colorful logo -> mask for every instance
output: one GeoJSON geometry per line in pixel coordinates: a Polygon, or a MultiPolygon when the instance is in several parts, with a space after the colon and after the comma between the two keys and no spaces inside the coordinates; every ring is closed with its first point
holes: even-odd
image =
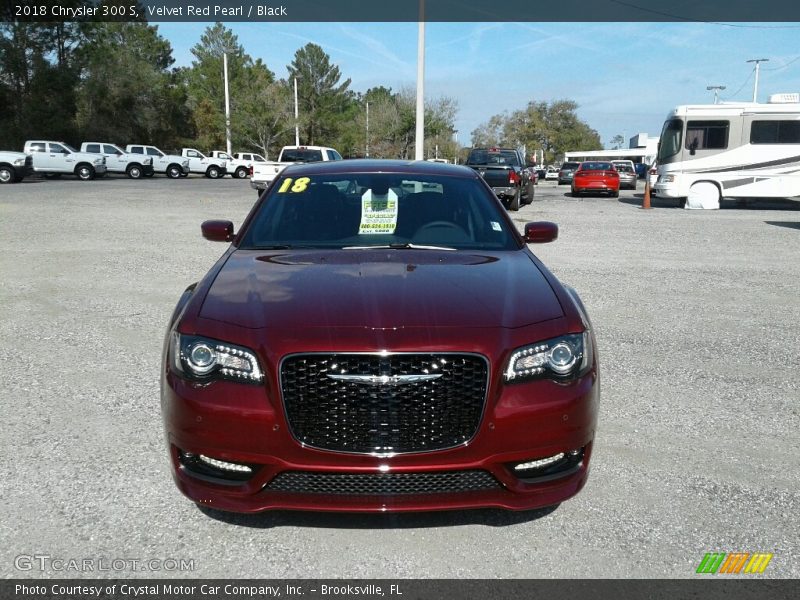
{"type": "Polygon", "coordinates": [[[770,553],[706,553],[702,560],[697,568],[696,573],[709,574],[750,574],[763,573],[774,555],[770,553]]]}

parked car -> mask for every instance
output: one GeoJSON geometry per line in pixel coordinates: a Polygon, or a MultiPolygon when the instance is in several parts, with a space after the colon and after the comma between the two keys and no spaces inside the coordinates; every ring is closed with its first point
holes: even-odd
{"type": "Polygon", "coordinates": [[[619,193],[620,179],[619,174],[616,170],[611,162],[597,161],[587,161],[581,163],[579,167],[575,172],[571,186],[571,191],[573,196],[577,196],[588,193],[606,193],[613,197],[618,197],[619,193]]]}
{"type": "Polygon", "coordinates": [[[626,160],[628,161],[611,161],[619,175],[620,189],[629,189],[636,190],[638,180],[632,161],[626,160]]]}
{"type": "Polygon", "coordinates": [[[548,181],[557,181],[558,179],[558,171],[559,170],[554,167],[548,167],[548,168],[545,174],[545,180],[548,181]]]}
{"type": "Polygon", "coordinates": [[[500,199],[508,210],[517,211],[523,205],[532,203],[535,196],[535,183],[524,163],[523,155],[517,149],[493,147],[489,148],[475,148],[471,149],[465,165],[480,174],[487,184],[500,199]]]}
{"type": "Polygon", "coordinates": [[[103,142],[85,142],[81,144],[81,151],[84,152],[100,154],[105,157],[107,171],[111,173],[123,173],[132,179],[137,179],[143,176],[152,176],[153,172],[153,161],[151,157],[126,153],[119,147],[114,144],[103,142]]]}
{"type": "Polygon", "coordinates": [[[13,183],[17,183],[22,181],[24,177],[33,172],[33,162],[30,154],[16,152],[0,151],[0,184],[13,183]]]}
{"type": "Polygon", "coordinates": [[[238,233],[231,221],[206,221],[201,225],[204,238],[229,244],[223,256],[201,281],[188,287],[180,299],[168,326],[161,370],[161,405],[172,475],[182,493],[200,505],[226,511],[251,512],[275,509],[383,512],[490,507],[523,510],[555,505],[578,493],[586,482],[596,429],[600,390],[595,340],[587,313],[576,292],[558,281],[526,245],[556,240],[558,227],[550,222],[526,223],[523,236],[490,189],[472,169],[422,161],[350,160],[288,166],[252,209],[238,233]]]}
{"type": "Polygon", "coordinates": [[[198,150],[191,148],[183,148],[181,152],[181,156],[189,160],[189,169],[193,172],[203,174],[207,177],[213,179],[224,177],[227,172],[227,161],[219,157],[208,157],[198,150]]]}
{"type": "Polygon", "coordinates": [[[171,178],[187,177],[190,171],[189,159],[181,156],[167,154],[154,146],[133,144],[126,146],[126,151],[132,154],[143,155],[152,158],[154,172],[164,174],[171,178]]]}
{"type": "Polygon", "coordinates": [[[250,175],[250,168],[254,162],[267,162],[262,156],[254,153],[236,153],[232,156],[226,152],[218,151],[212,151],[210,156],[227,161],[227,172],[234,178],[244,179],[250,175]]]}
{"type": "Polygon", "coordinates": [[[573,175],[575,170],[580,166],[580,162],[566,162],[562,164],[560,169],[558,173],[558,185],[569,184],[572,182],[573,175]]]}
{"type": "Polygon", "coordinates": [[[298,163],[338,161],[342,160],[341,154],[333,148],[317,146],[285,146],[281,149],[277,162],[254,162],[251,166],[251,187],[255,189],[259,197],[263,192],[287,166],[298,163]]]}
{"type": "Polygon", "coordinates": [[[99,154],[80,152],[64,142],[58,142],[42,140],[29,140],[24,143],[24,154],[32,154],[33,171],[46,177],[59,177],[64,174],[72,174],[85,181],[104,176],[106,172],[105,158],[99,154]]]}

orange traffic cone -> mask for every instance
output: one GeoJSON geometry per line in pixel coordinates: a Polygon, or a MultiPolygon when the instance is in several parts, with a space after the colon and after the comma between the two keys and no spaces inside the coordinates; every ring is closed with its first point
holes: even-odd
{"type": "Polygon", "coordinates": [[[650,187],[649,174],[646,179],[643,201],[641,208],[644,209],[651,209],[651,194],[650,187]]]}

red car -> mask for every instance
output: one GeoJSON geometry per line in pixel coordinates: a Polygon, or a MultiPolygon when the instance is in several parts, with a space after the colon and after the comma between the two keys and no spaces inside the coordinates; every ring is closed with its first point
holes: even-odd
{"type": "Polygon", "coordinates": [[[230,221],[207,221],[201,226],[204,238],[230,245],[202,281],[187,288],[174,311],[166,337],[162,371],[162,410],[173,476],[180,490],[198,505],[239,512],[287,509],[378,512],[496,507],[520,510],[556,505],[577,493],[587,480],[599,404],[598,361],[590,321],[576,292],[560,283],[526,246],[555,240],[558,226],[548,222],[527,223],[523,237],[484,180],[470,168],[425,162],[352,160],[289,166],[254,207],[237,233],[230,221]]]}
{"type": "Polygon", "coordinates": [[[619,196],[620,180],[619,174],[611,162],[586,161],[581,163],[579,167],[574,173],[571,188],[572,195],[577,196],[588,193],[604,193],[616,198],[619,196]]]}

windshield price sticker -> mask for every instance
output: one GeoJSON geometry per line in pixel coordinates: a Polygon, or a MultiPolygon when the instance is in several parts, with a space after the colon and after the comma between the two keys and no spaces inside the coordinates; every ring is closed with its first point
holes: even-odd
{"type": "Polygon", "coordinates": [[[398,199],[397,194],[391,189],[384,195],[375,195],[370,188],[362,196],[362,210],[359,234],[394,234],[397,223],[398,199]]]}

